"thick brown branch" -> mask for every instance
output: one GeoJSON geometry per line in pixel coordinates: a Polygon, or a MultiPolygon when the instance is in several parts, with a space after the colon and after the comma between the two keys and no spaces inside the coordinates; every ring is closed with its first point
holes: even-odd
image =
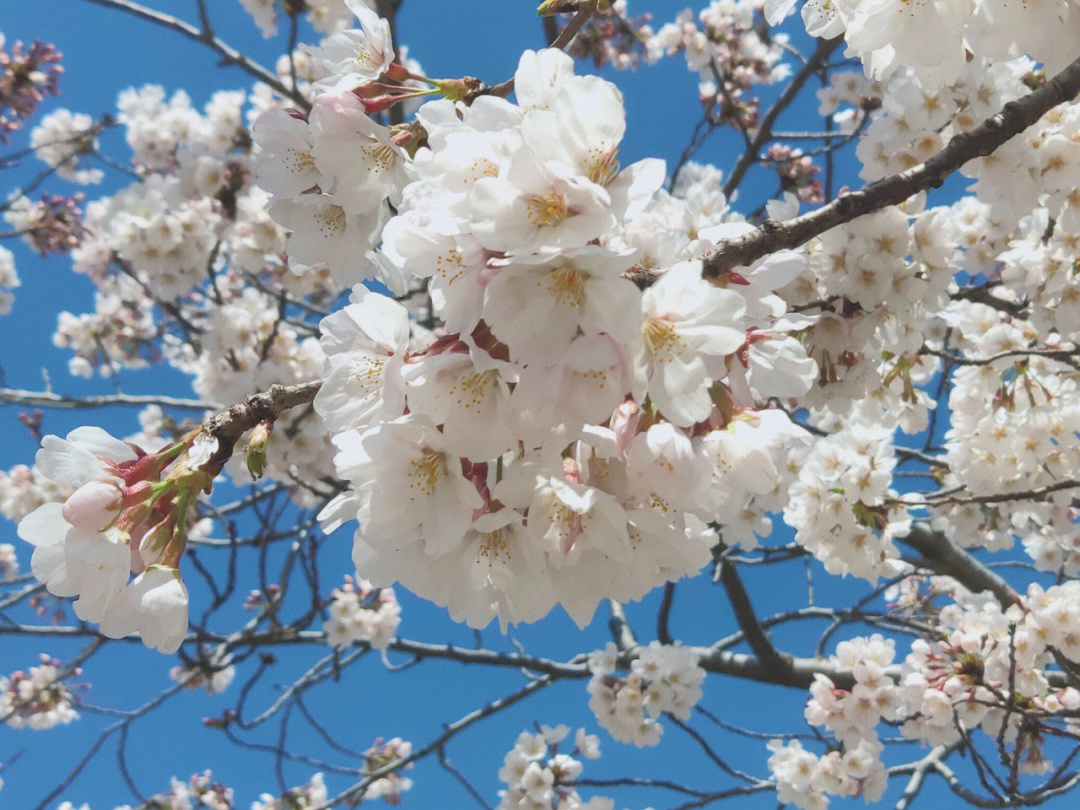
{"type": "Polygon", "coordinates": [[[219,445],[213,461],[222,464],[227,461],[237,440],[247,431],[264,421],[273,422],[283,413],[293,408],[311,403],[322,384],[323,380],[315,380],[310,382],[287,386],[273,385],[265,392],[252,395],[243,403],[235,405],[210,419],[204,426],[204,432],[218,440],[219,445]]]}
{"type": "Polygon", "coordinates": [[[907,536],[897,539],[902,543],[918,551],[932,569],[952,577],[969,590],[976,593],[984,591],[991,591],[1004,609],[1017,603],[1019,596],[1005,580],[982,564],[971,555],[948,540],[943,533],[932,531],[926,523],[916,522],[907,536]]]}
{"type": "Polygon", "coordinates": [[[776,677],[782,677],[790,671],[790,656],[780,653],[773,645],[766,635],[755,613],[748,595],[736,570],[734,561],[725,559],[721,554],[717,559],[717,575],[728,596],[737,622],[751,648],[763,666],[776,672],[776,677]]]}
{"type": "Polygon", "coordinates": [[[991,154],[1003,144],[1036,122],[1053,107],[1072,100],[1080,93],[1080,58],[1041,87],[1024,97],[1006,104],[1002,110],[971,131],[955,135],[941,151],[922,164],[838,197],[819,209],[782,223],[770,220],[741,237],[723,241],[704,259],[704,277],[712,278],[733,267],[747,265],[775,251],[797,247],[830,229],[861,216],[904,201],[922,191],[941,186],[950,175],[970,160],[991,154]]]}

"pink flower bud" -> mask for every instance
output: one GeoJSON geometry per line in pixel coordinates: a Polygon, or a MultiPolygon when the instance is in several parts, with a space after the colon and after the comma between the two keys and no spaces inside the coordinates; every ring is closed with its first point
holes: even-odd
{"type": "Polygon", "coordinates": [[[103,530],[113,522],[122,504],[122,492],[115,484],[99,480],[89,482],[81,486],[67,499],[62,508],[62,516],[70,524],[86,531],[95,532],[103,530]]]}
{"type": "Polygon", "coordinates": [[[641,418],[641,409],[633,399],[627,399],[617,407],[612,422],[612,426],[620,452],[625,455],[632,440],[638,431],[641,418]]]}

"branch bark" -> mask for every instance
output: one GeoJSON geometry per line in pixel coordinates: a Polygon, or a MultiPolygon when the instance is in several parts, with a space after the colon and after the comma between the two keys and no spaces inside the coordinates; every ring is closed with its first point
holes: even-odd
{"type": "Polygon", "coordinates": [[[272,71],[255,62],[239,51],[214,35],[210,29],[201,29],[183,20],[127,0],[83,0],[85,2],[120,11],[176,32],[189,39],[203,44],[219,55],[223,64],[236,66],[261,82],[269,86],[285,97],[295,102],[305,110],[310,109],[310,102],[300,94],[285,86],[272,71]]]}
{"type": "Polygon", "coordinates": [[[34,391],[6,388],[0,388],[0,402],[39,407],[48,407],[62,409],[86,409],[113,406],[130,406],[143,407],[151,405],[172,408],[201,411],[213,410],[222,407],[219,403],[155,395],[136,395],[120,394],[80,397],[57,394],[49,391],[34,391]]]}
{"type": "Polygon", "coordinates": [[[974,593],[990,591],[1005,610],[1018,602],[1020,596],[1003,578],[989,569],[971,555],[948,540],[943,533],[933,531],[926,523],[916,522],[910,533],[898,541],[918,551],[931,568],[952,577],[974,593]]]}
{"type": "Polygon", "coordinates": [[[298,406],[311,403],[324,381],[320,379],[290,386],[273,385],[267,391],[249,396],[243,403],[235,405],[210,419],[204,426],[205,432],[218,440],[218,449],[210,463],[212,470],[218,462],[223,465],[231,455],[235,444],[244,433],[264,421],[274,422],[282,413],[298,406]]]}
{"type": "Polygon", "coordinates": [[[769,220],[744,236],[723,241],[704,260],[703,276],[713,279],[732,267],[749,265],[772,252],[797,247],[832,228],[888,206],[898,204],[924,190],[940,187],[949,176],[970,160],[991,154],[1003,144],[1035,123],[1053,107],[1073,100],[1080,91],[1080,59],[1077,59],[1043,86],[1020,99],[1008,103],[996,114],[971,131],[955,135],[941,151],[920,165],[870,184],[856,191],[844,194],[818,209],[783,223],[769,220]]]}

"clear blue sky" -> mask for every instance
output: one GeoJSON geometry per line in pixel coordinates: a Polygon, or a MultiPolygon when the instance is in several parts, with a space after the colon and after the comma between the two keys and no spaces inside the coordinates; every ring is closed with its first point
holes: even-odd
{"type": "MultiPolygon", "coordinates": [[[[94,116],[112,110],[118,90],[151,82],[187,91],[199,106],[214,90],[250,87],[249,77],[233,69],[217,69],[213,53],[176,35],[77,0],[0,0],[0,28],[9,40],[43,38],[65,53],[61,98],[46,100],[41,113],[62,105],[94,116]]],[[[401,736],[423,745],[445,724],[524,683],[514,671],[485,671],[436,662],[389,674],[374,653],[333,682],[312,692],[307,705],[343,744],[362,751],[378,736],[401,736]]],[[[588,709],[584,681],[557,685],[461,737],[448,747],[448,756],[493,806],[497,801],[497,769],[518,733],[536,723],[582,725],[601,736],[603,759],[586,765],[585,776],[666,776],[706,790],[720,786],[716,770],[670,722],[660,749],[641,751],[614,743],[597,725],[588,709]]],[[[79,394],[110,392],[192,394],[187,379],[169,371],[123,372],[117,381],[71,379],[67,373],[67,354],[51,346],[51,334],[59,310],[88,311],[92,286],[70,272],[65,258],[40,259],[9,241],[22,278],[13,314],[0,319],[0,361],[7,386],[42,389],[44,369],[57,392],[79,394]]],[[[178,696],[132,729],[128,745],[133,778],[147,796],[167,788],[169,778],[211,768],[218,779],[236,788],[236,805],[245,809],[262,791],[276,792],[273,756],[228,745],[199,721],[233,705],[248,665],[225,695],[209,697],[198,691],[178,696]]],[[[431,76],[472,74],[493,83],[511,75],[522,49],[542,46],[541,25],[532,13],[534,4],[464,0],[450,4],[406,0],[399,21],[400,38],[431,76]]],[[[675,161],[698,117],[696,77],[687,72],[681,56],[635,73],[612,74],[628,100],[628,132],[622,152],[626,162],[651,154],[675,161]]],[[[75,723],[43,733],[0,728],[0,762],[6,762],[0,808],[32,808],[84,751],[92,733],[116,719],[86,713],[75,723]]],[[[173,662],[134,645],[93,659],[82,679],[92,684],[84,699],[92,705],[129,710],[171,683],[166,672],[173,662]]],[[[728,722],[770,732],[800,730],[805,693],[710,676],[703,704],[728,722]]],[[[509,650],[512,638],[533,653],[559,658],[602,646],[608,639],[603,608],[591,627],[582,633],[561,614],[503,637],[492,627],[483,634],[484,645],[509,650]]],[[[710,584],[702,580],[679,588],[675,611],[675,633],[688,643],[705,644],[734,629],[727,604],[710,584]]],[[[62,798],[100,810],[135,803],[118,771],[112,738],[62,798]]],[[[220,36],[270,66],[284,47],[284,36],[265,41],[235,0],[211,0],[209,6],[220,36]]],[[[472,633],[452,625],[441,611],[403,595],[403,637],[471,646],[472,633]]],[[[409,774],[416,783],[404,806],[440,808],[476,806],[445,772],[426,762],[409,774]]],[[[252,694],[249,706],[257,713],[326,649],[283,654],[252,694]]],[[[67,659],[79,645],[0,638],[0,672],[30,667],[41,650],[67,659]]],[[[29,462],[36,447],[9,406],[0,408],[0,467],[29,462]]],[[[751,594],[773,611],[800,600],[802,583],[775,580],[775,571],[750,572],[744,577],[751,594]]],[[[733,765],[762,775],[767,753],[763,743],[710,735],[733,765]]],[[[323,568],[327,591],[349,569],[349,528],[324,546],[323,568]]],[[[735,136],[718,136],[700,154],[726,171],[735,158],[735,136]]],[[[292,749],[341,762],[316,735],[298,724],[292,749]]],[[[138,429],[135,410],[96,414],[95,421],[120,436],[138,429]]],[[[658,594],[628,609],[644,640],[651,639],[658,594]]],[[[618,794],[617,807],[675,806],[676,797],[635,792],[618,794]]],[[[46,431],[63,435],[86,417],[61,411],[46,415],[46,431]]],[[[318,767],[286,762],[285,782],[304,783],[318,767]]],[[[747,211],[757,206],[773,184],[744,183],[747,211]]],[[[659,0],[651,4],[658,24],[671,18],[684,4],[659,0]]],[[[192,19],[195,2],[159,1],[153,6],[192,19]]],[[[815,110],[812,102],[794,108],[782,128],[792,129],[815,110]]],[[[806,640],[792,633],[777,640],[806,654],[806,640]]],[[[855,593],[858,586],[820,578],[821,585],[855,593]]],[[[738,807],[773,807],[774,798],[741,801],[738,807]]],[[[254,741],[273,742],[278,726],[270,723],[254,741]]],[[[326,774],[333,792],[350,783],[348,777],[326,774]]],[[[125,181],[113,174],[99,190],[108,194],[125,181]]],[[[2,180],[5,192],[26,175],[11,171],[2,180]]],[[[0,542],[16,542],[12,526],[0,526],[0,542]]],[[[853,181],[856,171],[841,168],[839,185],[853,181]]],[[[635,0],[631,11],[645,11],[645,3],[635,0]]]]}

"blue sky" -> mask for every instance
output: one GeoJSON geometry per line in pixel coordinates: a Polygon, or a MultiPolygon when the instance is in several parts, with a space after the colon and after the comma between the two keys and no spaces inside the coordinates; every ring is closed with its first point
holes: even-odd
{"type": "MultiPolygon", "coordinates": [[[[41,113],[62,105],[94,116],[111,110],[120,89],[150,83],[186,90],[200,107],[214,90],[250,87],[249,78],[235,69],[217,67],[214,56],[201,46],[118,13],[74,0],[0,0],[0,28],[9,40],[43,38],[65,53],[61,98],[46,100],[41,113]]],[[[514,670],[486,671],[438,661],[391,673],[373,653],[309,695],[307,706],[346,747],[363,750],[377,737],[401,736],[423,745],[447,723],[525,683],[514,670]]],[[[704,790],[726,784],[697,747],[669,722],[660,749],[640,751],[612,742],[587,711],[584,681],[556,685],[453,741],[446,754],[492,805],[497,804],[497,769],[518,733],[536,723],[582,725],[601,736],[604,758],[586,765],[585,776],[667,776],[704,790]]],[[[188,379],[164,369],[120,373],[118,380],[79,380],[67,375],[67,355],[50,344],[58,311],[85,312],[90,306],[91,284],[71,273],[65,258],[40,259],[11,241],[22,279],[13,313],[0,320],[0,363],[7,386],[41,390],[46,375],[57,392],[79,394],[123,392],[192,395],[188,379]]],[[[205,729],[200,721],[234,704],[250,663],[225,695],[209,697],[198,691],[176,696],[146,720],[133,724],[127,744],[133,779],[147,796],[165,789],[171,776],[212,769],[216,778],[236,788],[237,807],[246,808],[262,791],[277,792],[273,756],[223,743],[221,732],[205,729]]],[[[447,4],[406,0],[399,21],[401,39],[430,76],[474,75],[493,83],[511,75],[522,49],[542,46],[541,26],[528,4],[470,0],[447,4]]],[[[624,163],[650,155],[675,161],[699,116],[695,78],[677,56],[637,73],[604,74],[617,81],[627,100],[628,128],[622,152],[624,163]]],[[[0,728],[0,762],[7,762],[0,807],[33,808],[84,751],[95,733],[118,718],[86,711],[73,725],[39,733],[0,728]]],[[[81,679],[92,684],[83,699],[91,705],[129,711],[170,684],[166,673],[172,662],[133,644],[94,657],[81,679]]],[[[728,722],[770,732],[806,730],[800,716],[806,693],[712,677],[707,680],[705,706],[728,722]]],[[[483,633],[483,644],[501,650],[521,644],[527,651],[560,659],[607,643],[604,609],[589,628],[580,632],[562,613],[503,637],[494,626],[483,633]]],[[[675,636],[703,645],[735,629],[727,603],[705,577],[678,587],[674,615],[675,636]]],[[[76,782],[59,796],[99,810],[134,801],[117,766],[114,738],[110,738],[76,782]]],[[[284,36],[265,41],[235,0],[209,2],[218,34],[262,63],[271,65],[284,47],[284,36]]],[[[473,645],[472,632],[452,624],[442,611],[400,593],[404,608],[401,635],[418,640],[473,645]]],[[[747,571],[744,578],[752,597],[771,611],[805,604],[802,568],[781,575],[772,568],[747,571]]],[[[426,762],[409,774],[417,783],[404,802],[413,807],[477,807],[440,768],[426,762]]],[[[250,713],[259,712],[327,649],[286,650],[250,694],[250,713]]],[[[0,637],[0,672],[32,666],[42,650],[66,659],[79,650],[77,644],[0,637]]],[[[137,431],[136,411],[116,409],[93,415],[57,411],[46,415],[46,431],[61,435],[89,418],[120,436],[137,431]]],[[[0,407],[4,441],[0,445],[0,467],[30,462],[36,445],[15,418],[18,407],[0,407]]],[[[706,729],[708,737],[734,766],[762,775],[767,754],[763,741],[746,742],[706,729]]],[[[321,545],[320,556],[327,590],[350,572],[348,529],[321,545]]],[[[294,716],[291,748],[314,758],[346,762],[294,716]]],[[[700,155],[726,171],[737,155],[737,137],[717,134],[700,155]]],[[[652,638],[659,593],[627,609],[644,642],[652,638]]],[[[677,798],[638,791],[618,794],[618,807],[675,806],[677,798]]],[[[754,209],[775,184],[752,173],[744,188],[742,210],[754,209]]],[[[839,597],[862,592],[861,586],[819,576],[818,593],[839,597]]],[[[811,90],[808,103],[795,106],[778,128],[798,129],[816,110],[811,90]]],[[[288,785],[305,782],[318,767],[286,762],[283,774],[288,785]]],[[[658,24],[673,17],[684,4],[659,0],[651,4],[658,24]]],[[[192,19],[195,2],[160,1],[155,7],[192,19]]],[[[807,638],[795,631],[777,637],[783,647],[807,654],[807,638]]],[[[127,182],[115,173],[87,196],[110,193],[127,182]]],[[[245,740],[272,742],[278,733],[276,720],[245,740]]],[[[5,191],[37,169],[33,166],[3,176],[5,191]]],[[[837,186],[856,182],[854,167],[841,166],[837,186]]],[[[774,797],[740,801],[739,807],[773,807],[774,797]]],[[[244,620],[239,610],[218,617],[217,629],[230,630],[225,619],[244,620]]],[[[346,776],[327,774],[332,791],[350,783],[346,776]]],[[[16,542],[12,526],[0,526],[0,542],[16,542]]],[[[118,133],[113,133],[114,154],[124,154],[118,133]]],[[[206,555],[204,562],[223,565],[224,556],[206,555]]],[[[58,181],[51,189],[71,191],[58,181]]]]}

